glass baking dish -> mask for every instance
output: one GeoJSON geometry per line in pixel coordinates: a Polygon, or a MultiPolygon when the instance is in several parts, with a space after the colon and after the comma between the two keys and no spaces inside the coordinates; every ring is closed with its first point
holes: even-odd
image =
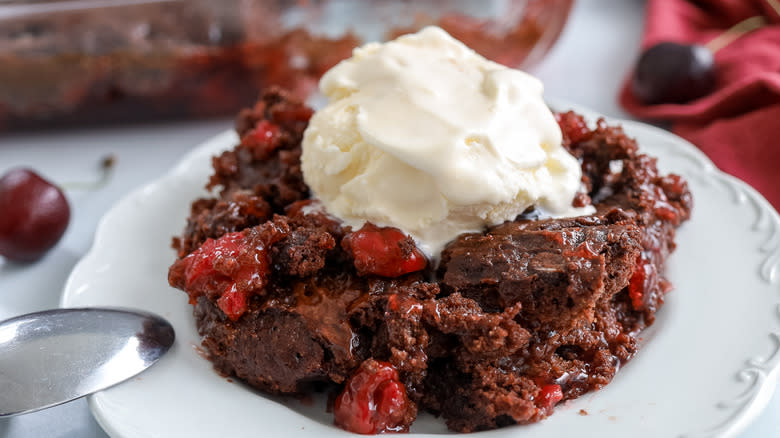
{"type": "Polygon", "coordinates": [[[354,47],[366,41],[384,40],[431,25],[438,25],[485,56],[512,67],[526,67],[540,60],[559,36],[574,0],[153,0],[84,0],[0,1],[0,131],[48,127],[230,115],[253,102],[261,89],[274,84],[288,88],[304,98],[314,89],[320,76],[337,62],[349,56],[354,47]]]}

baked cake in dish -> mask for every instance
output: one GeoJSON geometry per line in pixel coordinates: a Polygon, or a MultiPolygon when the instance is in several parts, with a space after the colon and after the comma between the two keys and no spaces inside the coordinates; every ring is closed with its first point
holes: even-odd
{"type": "Polygon", "coordinates": [[[594,206],[594,214],[570,218],[549,218],[531,207],[515,219],[479,232],[460,235],[430,261],[411,238],[398,229],[367,224],[356,230],[333,216],[311,194],[301,172],[301,141],[313,111],[281,89],[270,89],[254,107],[240,112],[236,126],[240,144],[214,158],[209,188],[217,190],[214,197],[195,200],[184,233],[173,241],[179,256],[170,269],[169,284],[187,292],[207,354],[217,370],[270,394],[301,394],[316,390],[334,391],[333,408],[336,424],[355,433],[406,432],[420,410],[441,416],[453,431],[468,432],[539,421],[550,415],[557,404],[605,386],[636,352],[639,332],[651,324],[671,285],[664,275],[664,263],[674,248],[675,229],[689,217],[693,200],[683,177],[659,174],[655,159],[643,154],[621,128],[599,120],[593,129],[575,112],[555,114],[563,134],[563,147],[581,163],[584,191],[574,199],[574,207],[594,206]]]}

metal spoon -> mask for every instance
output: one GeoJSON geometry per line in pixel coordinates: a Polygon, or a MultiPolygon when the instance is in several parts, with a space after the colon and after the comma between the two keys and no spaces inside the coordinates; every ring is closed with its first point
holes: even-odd
{"type": "Polygon", "coordinates": [[[27,413],[61,404],[109,387],[136,375],[156,362],[173,344],[175,336],[172,326],[165,320],[151,313],[107,308],[80,308],[51,310],[24,315],[0,322],[0,417],[27,413]]]}

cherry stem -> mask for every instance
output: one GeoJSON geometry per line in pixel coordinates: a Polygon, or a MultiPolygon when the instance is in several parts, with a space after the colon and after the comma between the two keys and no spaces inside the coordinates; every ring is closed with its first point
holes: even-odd
{"type": "Polygon", "coordinates": [[[112,175],[116,162],[116,157],[113,155],[109,155],[102,158],[100,162],[100,175],[98,179],[94,181],[90,181],[68,182],[60,185],[60,188],[64,190],[96,190],[105,186],[112,175]]]}
{"type": "MultiPolygon", "coordinates": [[[[759,29],[767,24],[767,19],[763,16],[754,16],[737,23],[725,32],[716,37],[706,44],[706,46],[713,54],[748,32],[759,29]]],[[[773,2],[777,0],[769,0],[773,2]]]]}

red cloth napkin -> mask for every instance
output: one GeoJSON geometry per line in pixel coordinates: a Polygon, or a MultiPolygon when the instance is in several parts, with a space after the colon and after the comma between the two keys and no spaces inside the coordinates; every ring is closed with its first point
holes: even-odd
{"type": "Polygon", "coordinates": [[[672,121],[673,131],[699,147],[723,170],[749,183],[766,197],[775,208],[780,209],[780,14],[772,7],[774,2],[780,9],[780,0],[649,0],[646,13],[645,33],[642,43],[642,49],[664,41],[705,44],[742,20],[759,15],[764,16],[770,24],[742,36],[716,52],[717,87],[710,95],[685,104],[642,105],[631,93],[628,79],[621,92],[619,101],[627,111],[640,118],[672,121]]]}

